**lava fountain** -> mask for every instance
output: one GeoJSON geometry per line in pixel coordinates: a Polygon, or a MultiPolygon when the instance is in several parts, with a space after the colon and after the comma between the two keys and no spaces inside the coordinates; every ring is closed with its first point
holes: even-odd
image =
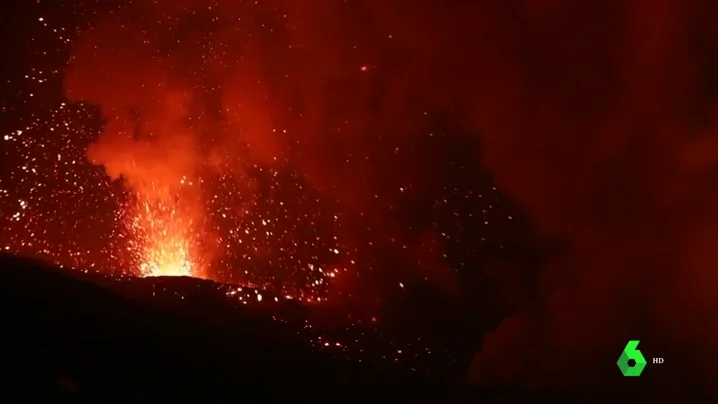
{"type": "MultiPolygon", "coordinates": [[[[136,269],[140,276],[180,276],[205,277],[204,270],[200,256],[199,240],[198,211],[186,196],[179,193],[171,193],[164,190],[160,192],[139,193],[126,213],[125,223],[129,230],[132,240],[130,250],[135,255],[136,269]]],[[[162,188],[154,187],[155,192],[162,188]]]]}

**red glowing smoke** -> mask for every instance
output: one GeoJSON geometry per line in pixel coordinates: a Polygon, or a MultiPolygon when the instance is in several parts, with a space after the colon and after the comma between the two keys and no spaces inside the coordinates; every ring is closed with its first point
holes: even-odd
{"type": "Polygon", "coordinates": [[[637,333],[698,345],[715,338],[715,302],[705,285],[713,283],[715,255],[709,247],[717,233],[712,219],[716,195],[711,186],[718,161],[709,149],[715,138],[714,92],[710,85],[717,38],[708,22],[716,11],[705,2],[603,2],[533,1],[493,10],[484,9],[477,23],[490,33],[473,48],[483,60],[472,105],[473,119],[482,134],[483,161],[495,174],[498,183],[524,207],[545,234],[566,237],[571,249],[544,269],[540,284],[541,308],[523,319],[507,320],[488,341],[486,351],[477,358],[477,378],[492,378],[497,373],[491,365],[508,371],[507,378],[535,382],[564,380],[569,383],[587,375],[571,375],[571,355],[611,357],[612,351],[601,350],[637,333]],[[701,313],[708,321],[697,328],[688,313],[701,313]],[[526,349],[528,336],[541,350],[526,349]],[[504,357],[501,362],[490,361],[498,349],[504,357]]]}

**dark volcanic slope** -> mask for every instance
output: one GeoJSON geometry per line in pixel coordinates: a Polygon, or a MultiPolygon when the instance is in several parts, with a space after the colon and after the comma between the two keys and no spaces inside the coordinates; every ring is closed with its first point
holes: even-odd
{"type": "Polygon", "coordinates": [[[134,400],[156,397],[201,397],[205,400],[232,395],[270,399],[277,395],[302,399],[318,398],[325,394],[333,394],[341,388],[351,388],[356,394],[386,391],[408,398],[405,394],[426,396],[429,391],[426,382],[344,361],[338,361],[301,348],[299,343],[292,343],[291,336],[280,336],[263,321],[245,316],[245,328],[254,331],[243,335],[236,332],[222,333],[220,327],[206,327],[191,319],[124,298],[96,285],[68,276],[39,263],[11,257],[2,257],[1,287],[3,318],[8,331],[5,345],[7,366],[15,371],[17,386],[23,385],[23,395],[42,393],[62,385],[68,390],[77,389],[86,396],[103,400],[134,400]]]}
{"type": "MultiPolygon", "coordinates": [[[[265,306],[234,306],[222,301],[212,301],[217,294],[216,285],[190,279],[158,279],[118,282],[92,282],[39,262],[0,255],[0,308],[5,331],[3,360],[6,370],[5,385],[15,388],[6,391],[10,401],[28,402],[48,397],[97,402],[132,402],[170,400],[201,402],[250,402],[289,399],[296,401],[347,400],[389,400],[401,402],[523,402],[537,398],[515,390],[480,391],[426,376],[402,373],[395,369],[338,359],[309,348],[304,336],[291,332],[291,325],[271,320],[265,306]],[[179,307],[170,300],[140,298],[159,288],[170,294],[172,290],[182,290],[179,307]]],[[[538,399],[558,399],[552,395],[538,399]]]]}

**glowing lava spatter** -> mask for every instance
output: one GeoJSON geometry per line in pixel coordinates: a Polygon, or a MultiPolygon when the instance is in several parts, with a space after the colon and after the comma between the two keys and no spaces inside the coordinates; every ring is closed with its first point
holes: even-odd
{"type": "Polygon", "coordinates": [[[128,213],[126,223],[133,237],[131,251],[135,256],[140,276],[182,276],[203,277],[202,265],[199,257],[196,221],[192,210],[183,205],[179,196],[170,197],[144,196],[138,198],[128,213]]]}

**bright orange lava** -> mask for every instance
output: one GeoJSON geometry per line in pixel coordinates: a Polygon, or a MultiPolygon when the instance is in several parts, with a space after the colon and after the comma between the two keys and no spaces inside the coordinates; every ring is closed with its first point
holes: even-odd
{"type": "Polygon", "coordinates": [[[178,200],[170,198],[160,200],[150,199],[140,200],[131,218],[131,227],[134,234],[137,238],[135,247],[139,260],[140,276],[185,276],[202,277],[202,271],[196,256],[194,226],[192,216],[180,208],[178,200]]]}

